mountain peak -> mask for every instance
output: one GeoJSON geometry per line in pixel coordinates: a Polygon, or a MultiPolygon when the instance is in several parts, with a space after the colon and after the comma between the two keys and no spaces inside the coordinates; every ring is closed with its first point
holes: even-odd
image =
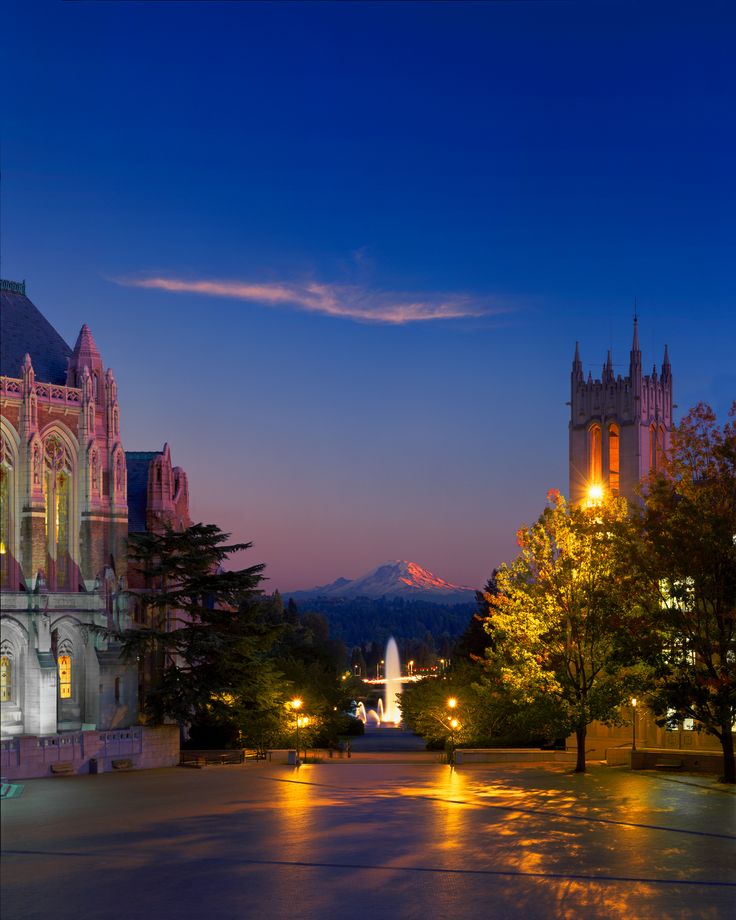
{"type": "Polygon", "coordinates": [[[296,597],[342,597],[346,598],[365,597],[375,598],[384,597],[402,597],[407,599],[426,600],[449,603],[461,603],[474,600],[474,589],[453,584],[435,575],[417,563],[402,558],[381,564],[359,578],[352,580],[341,578],[330,584],[316,587],[312,589],[292,593],[296,597]]]}

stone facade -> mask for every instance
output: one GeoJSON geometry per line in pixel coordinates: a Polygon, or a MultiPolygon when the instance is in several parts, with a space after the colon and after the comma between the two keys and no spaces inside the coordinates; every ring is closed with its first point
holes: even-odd
{"type": "MultiPolygon", "coordinates": [[[[4,738],[80,733],[89,741],[92,731],[121,731],[137,724],[140,676],[137,663],[124,660],[104,631],[131,625],[127,556],[128,520],[128,467],[120,433],[120,409],[114,372],[105,368],[89,327],[84,324],[72,350],[26,296],[24,284],[2,281],[0,285],[2,327],[0,331],[0,601],[1,730],[4,738]]],[[[137,520],[189,526],[188,489],[185,471],[172,467],[167,445],[163,451],[151,453],[145,495],[135,495],[137,520]]]]}
{"type": "MultiPolygon", "coordinates": [[[[570,502],[577,504],[589,498],[591,486],[620,495],[633,502],[638,500],[638,490],[650,474],[659,468],[670,446],[673,405],[673,380],[667,345],[659,374],[655,365],[650,376],[643,374],[637,322],[635,317],[628,376],[614,375],[610,350],[603,366],[601,379],[584,378],[579,346],[576,342],[571,375],[569,463],[570,502]]],[[[691,720],[668,728],[658,726],[651,713],[641,707],[635,712],[623,713],[623,720],[637,718],[637,745],[647,749],[692,751],[706,753],[721,751],[716,737],[697,730],[691,720]]],[[[606,759],[610,763],[628,762],[633,740],[633,725],[606,726],[594,721],[588,728],[586,747],[589,759],[606,759]]],[[[568,750],[576,748],[576,740],[573,734],[567,741],[568,750]]]]}
{"type": "Polygon", "coordinates": [[[659,375],[655,366],[650,375],[644,375],[638,336],[638,324],[635,318],[628,376],[615,375],[610,350],[603,366],[601,378],[584,377],[578,344],[572,365],[569,435],[569,498],[574,505],[586,499],[591,487],[609,491],[634,501],[641,482],[660,465],[669,446],[672,427],[672,375],[667,346],[659,375]]]}

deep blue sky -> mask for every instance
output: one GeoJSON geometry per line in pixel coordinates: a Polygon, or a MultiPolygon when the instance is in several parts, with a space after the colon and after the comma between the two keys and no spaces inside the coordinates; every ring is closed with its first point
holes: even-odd
{"type": "Polygon", "coordinates": [[[119,381],[125,447],[152,450],[166,441],[189,475],[194,515],[254,541],[274,586],[287,590],[360,573],[390,558],[411,558],[450,580],[476,586],[515,550],[515,529],[538,516],[551,485],[566,491],[569,367],[576,338],[596,375],[610,345],[621,373],[627,369],[633,299],[638,298],[644,365],[658,364],[668,342],[680,412],[703,398],[724,414],[736,392],[734,63],[736,14],[730,3],[215,4],[5,2],[1,13],[2,276],[27,280],[30,296],[70,343],[86,321],[119,381]],[[186,289],[199,282],[216,283],[203,294],[186,289]],[[412,319],[439,311],[456,318],[412,319]]]}

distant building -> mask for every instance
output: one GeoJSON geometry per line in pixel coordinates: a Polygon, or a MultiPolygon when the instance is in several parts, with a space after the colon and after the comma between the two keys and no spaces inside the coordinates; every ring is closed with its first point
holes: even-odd
{"type": "Polygon", "coordinates": [[[120,410],[114,374],[105,368],[89,327],[84,324],[72,350],[27,297],[24,283],[1,281],[0,286],[0,656],[0,725],[3,736],[40,735],[131,726],[138,721],[139,674],[136,662],[128,663],[96,627],[123,627],[129,624],[127,544],[129,520],[135,529],[189,526],[188,490],[185,472],[171,467],[168,445],[161,452],[125,454],[120,435],[120,410]]]}
{"type": "Polygon", "coordinates": [[[614,375],[611,351],[607,356],[600,379],[593,379],[592,374],[585,378],[578,343],[572,365],[569,434],[569,497],[573,505],[583,501],[592,489],[619,494],[633,501],[640,483],[653,471],[659,468],[669,447],[672,427],[672,375],[667,346],[659,374],[655,366],[650,375],[644,375],[638,336],[638,324],[635,318],[628,376],[614,375]]]}

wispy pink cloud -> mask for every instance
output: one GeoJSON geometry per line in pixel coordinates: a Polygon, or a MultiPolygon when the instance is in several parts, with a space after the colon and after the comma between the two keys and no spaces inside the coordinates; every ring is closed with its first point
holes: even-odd
{"type": "Polygon", "coordinates": [[[177,293],[190,293],[229,298],[271,306],[284,306],[329,316],[347,318],[362,322],[400,325],[408,323],[476,317],[509,312],[509,308],[496,305],[489,299],[483,300],[459,294],[415,295],[364,288],[356,285],[319,283],[314,281],[301,283],[281,282],[255,283],[243,281],[206,279],[190,280],[170,277],[116,279],[118,284],[177,293]]]}

